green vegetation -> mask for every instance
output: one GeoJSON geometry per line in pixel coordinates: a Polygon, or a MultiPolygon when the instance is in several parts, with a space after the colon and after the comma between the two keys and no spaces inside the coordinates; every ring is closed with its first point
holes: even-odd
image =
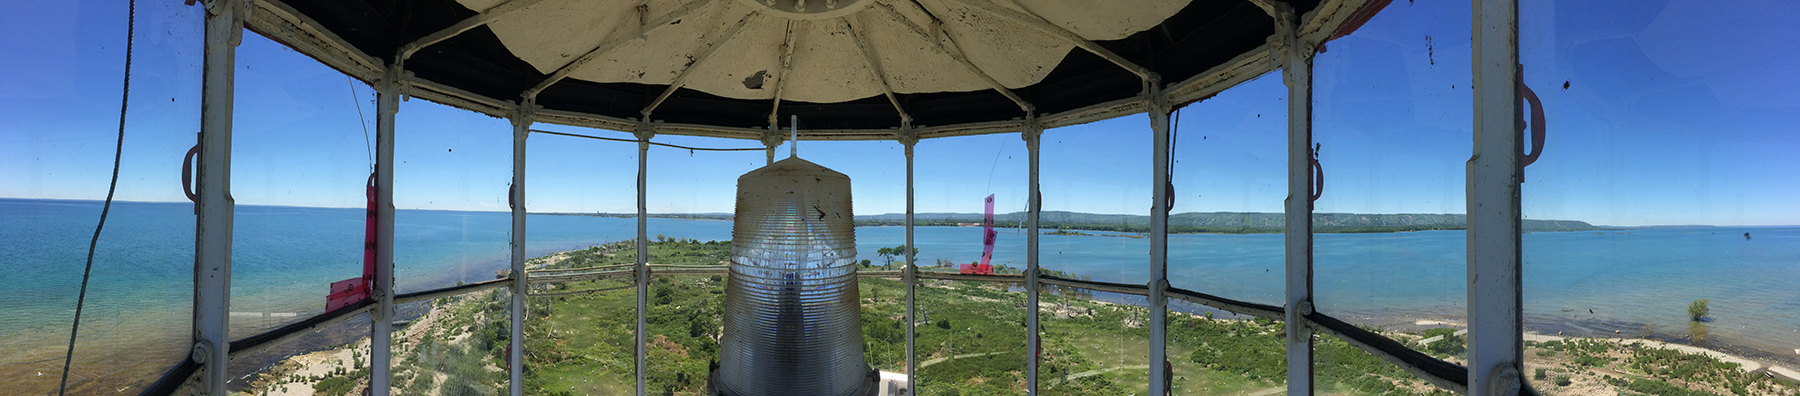
{"type": "MultiPolygon", "coordinates": [[[[345,395],[351,391],[355,384],[355,380],[351,377],[339,376],[332,376],[314,384],[312,387],[315,395],[332,396],[341,396],[345,395]]],[[[361,376],[366,377],[366,372],[361,376]]]]}
{"type": "MultiPolygon", "coordinates": [[[[1025,349],[1023,294],[1013,285],[936,281],[923,283],[916,291],[919,325],[916,329],[921,394],[975,395],[1016,394],[1024,385],[1025,349]]],[[[623,290],[533,299],[527,323],[527,393],[549,395],[627,393],[633,388],[635,291],[623,290]]],[[[1148,333],[1142,326],[1148,314],[1147,308],[1093,301],[1092,292],[1046,288],[1043,319],[1042,391],[1050,395],[1130,394],[1142,392],[1148,333]]],[[[1285,367],[1282,325],[1268,320],[1220,320],[1175,313],[1170,318],[1171,353],[1181,394],[1220,394],[1284,387],[1285,367]]],[[[722,276],[660,276],[652,279],[649,313],[649,393],[657,394],[700,392],[704,387],[708,364],[717,356],[725,284],[722,276]]],[[[900,373],[905,367],[904,286],[895,280],[863,279],[860,284],[866,357],[875,369],[900,373]]],[[[1333,351],[1339,367],[1331,370],[1330,390],[1352,394],[1409,394],[1408,389],[1435,389],[1392,366],[1340,341],[1321,339],[1321,349],[1333,351]]],[[[727,263],[730,243],[670,240],[650,244],[652,263],[714,265],[727,263]]],[[[529,264],[558,268],[577,268],[635,263],[635,248],[627,241],[532,260],[529,264]]],[[[620,279],[559,284],[552,292],[590,290],[627,285],[620,279]]],[[[1017,273],[1017,269],[999,266],[997,273],[1017,273]]],[[[1088,278],[1068,273],[1054,273],[1065,278],[1088,278]]]]}
{"type": "MultiPolygon", "coordinates": [[[[635,387],[635,351],[636,291],[630,288],[604,292],[571,294],[531,299],[526,320],[526,389],[529,394],[603,394],[630,393],[635,387]]],[[[700,392],[705,384],[708,364],[717,354],[725,280],[720,276],[660,276],[652,278],[648,295],[647,380],[652,394],[700,392]]],[[[727,264],[730,242],[669,239],[650,244],[651,261],[660,264],[699,265],[727,264]]],[[[532,260],[528,265],[545,265],[549,268],[579,268],[636,263],[636,245],[628,241],[583,249],[532,260]]],[[[609,279],[561,284],[543,292],[561,293],[629,286],[630,280],[609,279]]]]}
{"type": "Polygon", "coordinates": [[[1466,350],[1466,338],[1456,334],[1457,330],[1452,328],[1433,328],[1425,331],[1420,335],[1428,339],[1435,337],[1439,339],[1424,345],[1424,351],[1440,358],[1453,357],[1462,357],[1466,350]]]}
{"type": "MultiPolygon", "coordinates": [[[[916,289],[919,395],[1011,395],[1023,390],[1026,355],[1024,295],[1017,285],[927,280],[916,289]]],[[[618,394],[634,389],[635,290],[623,289],[535,298],[528,302],[525,392],[536,395],[618,394]]],[[[1148,308],[1096,301],[1092,292],[1046,287],[1041,299],[1041,345],[1040,390],[1047,395],[1141,395],[1150,362],[1146,362],[1148,308]]],[[[1207,315],[1169,314],[1169,352],[1177,395],[1241,394],[1285,387],[1285,335],[1282,323],[1261,319],[1214,319],[1207,315]]],[[[1608,341],[1578,339],[1527,344],[1541,355],[1546,352],[1567,366],[1534,368],[1533,379],[1576,384],[1611,384],[1600,379],[1601,371],[1617,377],[1616,389],[1628,395],[1690,395],[1664,392],[1659,383],[1681,389],[1716,389],[1723,396],[1734,382],[1747,392],[1733,396],[1799,396],[1790,385],[1701,363],[1718,361],[1698,355],[1673,355],[1646,348],[1627,348],[1608,341]]],[[[656,276],[650,289],[647,380],[650,394],[694,394],[704,389],[708,364],[718,357],[725,276],[656,276]]],[[[1445,395],[1449,393],[1334,337],[1320,336],[1315,340],[1316,385],[1322,393],[1353,395],[1445,395]]],[[[902,373],[906,364],[904,285],[894,280],[862,279],[860,285],[865,355],[873,369],[902,373]]],[[[650,244],[651,261],[661,264],[720,265],[728,262],[730,243],[670,239],[650,244]]],[[[629,241],[533,259],[527,264],[552,268],[578,268],[635,263],[635,248],[629,241]]],[[[1433,329],[1419,338],[1445,337],[1416,347],[1454,362],[1465,351],[1467,339],[1450,329],[1433,329]]],[[[560,284],[540,293],[567,293],[629,285],[627,280],[611,279],[560,284]]],[[[1582,385],[1559,387],[1546,384],[1539,390],[1584,389],[1582,385]]],[[[997,273],[1017,273],[1017,269],[997,266],[997,273]]],[[[1060,277],[1086,278],[1058,272],[1060,277]]]]}
{"type": "Polygon", "coordinates": [[[1074,236],[1094,236],[1095,234],[1086,233],[1077,231],[1073,231],[1064,229],[1060,229],[1048,232],[1044,232],[1043,235],[1051,235],[1074,236]]]}
{"type": "Polygon", "coordinates": [[[434,301],[441,316],[432,319],[422,318],[414,321],[414,326],[429,321],[428,327],[404,331],[396,334],[419,333],[417,341],[397,338],[396,361],[392,383],[403,394],[435,394],[451,396],[505,394],[508,376],[504,369],[507,365],[505,353],[510,343],[510,320],[507,313],[510,297],[506,290],[492,290],[434,301]]]}
{"type": "MultiPolygon", "coordinates": [[[[1576,384],[1609,384],[1618,394],[1628,396],[1652,395],[1661,396],[1787,396],[1800,395],[1800,388],[1789,382],[1772,379],[1760,373],[1744,371],[1738,364],[1725,362],[1706,355],[1685,353],[1679,350],[1649,347],[1641,343],[1615,340],[1570,338],[1566,340],[1527,343],[1527,351],[1537,350],[1536,355],[1544,358],[1527,360],[1527,365],[1535,366],[1533,380],[1543,381],[1547,379],[1557,387],[1539,386],[1539,390],[1551,394],[1562,392],[1559,388],[1576,384]]],[[[1586,393],[1585,386],[1578,385],[1568,388],[1567,392],[1586,393]]]]}
{"type": "MultiPolygon", "coordinates": [[[[907,253],[907,246],[903,244],[895,247],[884,247],[878,249],[877,254],[883,258],[886,265],[892,265],[896,258],[904,258],[907,253]]],[[[918,251],[916,247],[911,249],[913,254],[916,255],[918,251]]]]}
{"type": "Polygon", "coordinates": [[[1693,301],[1688,307],[1687,311],[1692,321],[1702,321],[1709,315],[1710,311],[1708,305],[1710,301],[1709,299],[1701,299],[1693,301]]]}

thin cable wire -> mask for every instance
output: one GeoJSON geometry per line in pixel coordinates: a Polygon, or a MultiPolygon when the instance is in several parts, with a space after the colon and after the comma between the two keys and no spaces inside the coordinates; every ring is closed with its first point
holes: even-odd
{"type": "Polygon", "coordinates": [[[1179,120],[1181,109],[1175,109],[1170,126],[1169,163],[1169,179],[1173,181],[1176,160],[1175,151],[1178,133],[1179,124],[1179,120]]]}
{"type": "Polygon", "coordinates": [[[116,188],[122,155],[126,116],[128,107],[132,57],[133,40],[135,25],[135,0],[130,0],[129,5],[127,32],[127,42],[123,82],[123,90],[119,115],[118,137],[115,149],[115,157],[108,191],[98,225],[90,241],[76,309],[61,379],[57,395],[66,394],[70,369],[88,285],[91,275],[95,250],[109,212],[116,188]]]}
{"type": "Polygon", "coordinates": [[[374,158],[372,153],[372,149],[367,128],[367,124],[360,107],[360,98],[355,89],[354,82],[347,74],[346,77],[353,99],[353,103],[357,110],[359,118],[359,124],[362,128],[365,139],[365,144],[368,155],[370,168],[374,170],[374,158]]]}
{"type": "Polygon", "coordinates": [[[1170,140],[1168,150],[1167,177],[1165,181],[1166,185],[1165,199],[1167,203],[1166,211],[1172,213],[1175,202],[1176,195],[1173,180],[1175,180],[1175,173],[1177,160],[1176,151],[1178,134],[1179,120],[1181,109],[1177,108],[1173,113],[1173,116],[1169,126],[1170,132],[1170,140]]]}
{"type": "Polygon", "coordinates": [[[987,192],[993,193],[991,186],[994,174],[997,169],[997,163],[1003,153],[1006,146],[1005,142],[1001,142],[995,158],[990,168],[990,177],[987,184],[987,192]]]}
{"type": "MultiPolygon", "coordinates": [[[[648,144],[667,147],[682,149],[702,151],[763,151],[767,149],[766,147],[743,148],[709,148],[693,147],[654,142],[648,142],[648,144]]],[[[608,138],[604,137],[539,130],[529,130],[529,132],[591,139],[611,141],[637,143],[640,140],[632,139],[608,138]]]]}

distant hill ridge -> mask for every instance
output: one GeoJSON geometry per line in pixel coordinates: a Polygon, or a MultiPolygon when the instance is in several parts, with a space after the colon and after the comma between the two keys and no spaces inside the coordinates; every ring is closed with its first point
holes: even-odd
{"type": "MultiPolygon", "coordinates": [[[[1466,216],[1462,214],[1383,214],[1315,213],[1313,219],[1315,232],[1339,233],[1420,231],[1425,230],[1461,230],[1466,228],[1466,216]]],[[[1170,215],[1170,231],[1180,233],[1277,233],[1282,231],[1286,214],[1250,212],[1190,212],[1170,215]]],[[[1132,232],[1148,232],[1149,216],[1142,215],[1097,214],[1061,211],[1043,211],[1040,216],[1040,229],[1069,229],[1132,232]]],[[[1575,220],[1527,220],[1522,221],[1523,232],[1584,231],[1608,229],[1575,220]]],[[[955,225],[959,223],[979,223],[983,215],[974,213],[917,213],[915,217],[915,225],[955,225]]],[[[904,214],[888,214],[856,216],[858,225],[903,225],[904,214]]],[[[995,215],[996,227],[1016,227],[1027,217],[1024,211],[995,215]]]]}
{"type": "MultiPolygon", "coordinates": [[[[1383,214],[1315,213],[1313,217],[1315,233],[1363,233],[1438,230],[1462,230],[1466,228],[1466,216],[1462,214],[1383,214]]],[[[1170,233],[1279,233],[1283,231],[1285,215],[1281,213],[1243,212],[1191,212],[1171,215],[1170,233]]],[[[1065,211],[1044,211],[1040,217],[1040,228],[1046,230],[1078,230],[1132,232],[1148,232],[1149,217],[1144,215],[1097,214],[1065,211]]],[[[1523,232],[1585,231],[1617,229],[1597,226],[1577,220],[1542,220],[1527,219],[1522,222],[1523,232]]],[[[916,213],[914,221],[916,226],[951,226],[981,222],[983,215],[976,213],[916,213]]],[[[904,214],[891,213],[887,214],[854,216],[858,226],[904,225],[904,214]]],[[[648,217],[703,220],[732,220],[731,213],[651,213],[648,217]]],[[[1027,216],[1025,212],[995,214],[996,226],[1003,228],[1019,228],[1027,216]]],[[[636,217],[635,213],[539,213],[546,214],[615,217],[636,217]]]]}

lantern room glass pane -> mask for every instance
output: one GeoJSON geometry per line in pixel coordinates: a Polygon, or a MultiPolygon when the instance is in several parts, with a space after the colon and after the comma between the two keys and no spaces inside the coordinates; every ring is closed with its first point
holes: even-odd
{"type": "Polygon", "coordinates": [[[1469,2],[1389,3],[1353,34],[1330,41],[1313,60],[1314,134],[1325,182],[1314,216],[1314,300],[1319,311],[1355,325],[1379,329],[1378,334],[1396,339],[1438,327],[1465,328],[1467,287],[1465,172],[1472,144],[1469,2]]]}
{"type": "Polygon", "coordinates": [[[1027,340],[1023,321],[1027,312],[1023,309],[1025,298],[1024,292],[1011,290],[1008,284],[962,281],[923,280],[917,290],[918,323],[915,331],[918,374],[916,388],[920,394],[945,394],[951,392],[967,394],[1013,393],[1024,386],[1027,354],[1027,340]]]}
{"type": "Polygon", "coordinates": [[[553,394],[604,395],[636,392],[636,294],[629,265],[636,262],[635,244],[628,240],[601,244],[588,248],[535,258],[529,263],[539,270],[577,270],[556,273],[565,274],[601,274],[612,272],[611,276],[597,279],[533,285],[531,289],[536,296],[527,298],[524,389],[527,394],[549,395],[553,394]],[[591,271],[575,269],[600,267],[591,271]]]}
{"type": "Polygon", "coordinates": [[[1285,303],[1286,250],[1283,235],[1286,215],[1283,203],[1287,195],[1287,89],[1279,69],[1230,88],[1214,96],[1180,109],[1175,123],[1172,179],[1177,194],[1170,221],[1169,274],[1171,286],[1237,300],[1277,306],[1285,303]]]}
{"type": "MultiPolygon", "coordinates": [[[[1725,3],[1526,0],[1519,5],[1519,53],[1523,82],[1540,102],[1546,136],[1539,142],[1527,134],[1525,151],[1542,144],[1542,154],[1523,171],[1520,200],[1524,222],[1574,218],[1600,227],[1582,232],[1539,232],[1528,227],[1521,237],[1523,265],[1524,368],[1530,384],[1546,395],[1588,392],[1648,393],[1791,394],[1800,391],[1790,380],[1800,380],[1800,292],[1793,279],[1800,279],[1800,213],[1795,206],[1794,148],[1800,145],[1792,126],[1800,122],[1799,78],[1791,72],[1800,44],[1784,38],[1799,34],[1800,7],[1793,2],[1760,0],[1725,3]]],[[[1538,110],[1525,101],[1524,116],[1534,119],[1538,110]]]]}

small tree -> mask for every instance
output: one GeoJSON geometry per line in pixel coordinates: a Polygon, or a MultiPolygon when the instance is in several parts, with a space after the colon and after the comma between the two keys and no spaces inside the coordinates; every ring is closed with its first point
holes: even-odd
{"type": "Polygon", "coordinates": [[[1688,307],[1687,310],[1692,321],[1701,321],[1710,314],[1710,310],[1708,304],[1710,300],[1708,299],[1701,299],[1693,301],[1688,307]]]}
{"type": "Polygon", "coordinates": [[[877,254],[883,258],[885,265],[889,265],[893,264],[895,252],[893,248],[884,247],[877,250],[877,254]]]}

